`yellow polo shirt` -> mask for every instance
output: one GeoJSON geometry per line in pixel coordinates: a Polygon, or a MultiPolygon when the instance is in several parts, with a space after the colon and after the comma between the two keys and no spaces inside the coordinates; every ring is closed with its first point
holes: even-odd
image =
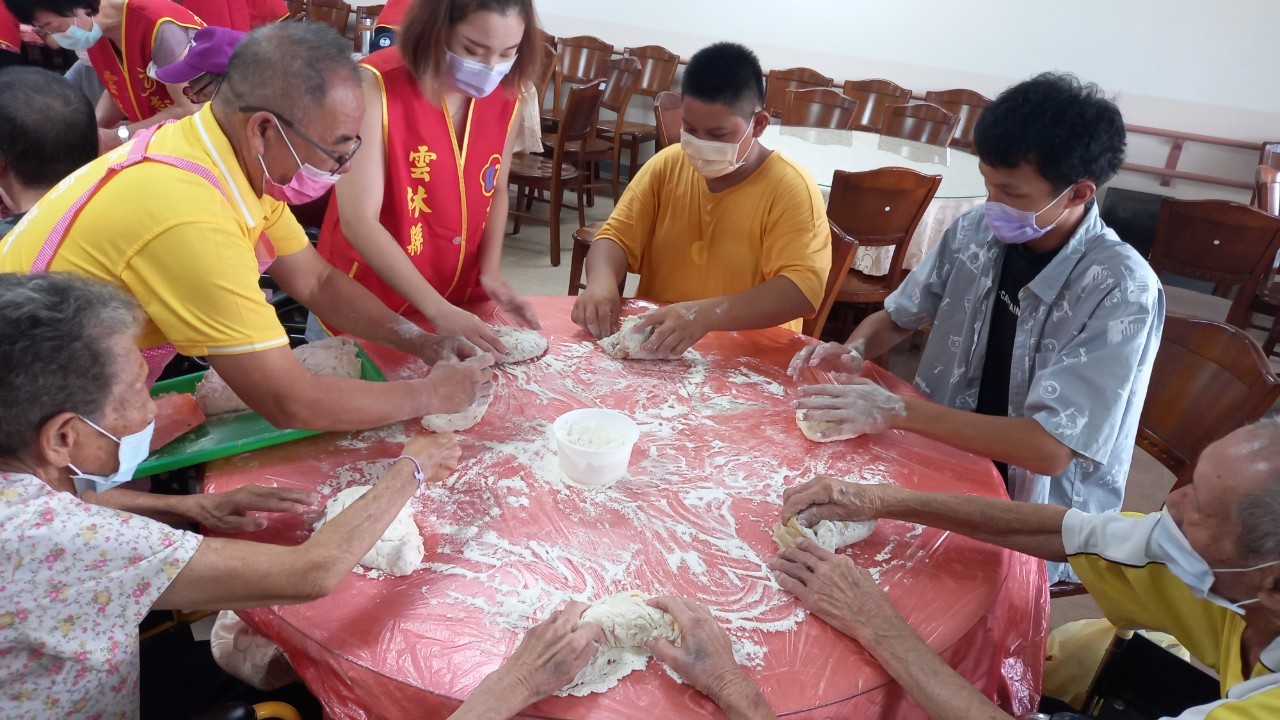
{"type": "MultiPolygon", "coordinates": [[[[208,104],[201,111],[157,131],[148,153],[171,155],[190,160],[211,170],[228,193],[226,197],[202,177],[158,162],[146,161],[123,170],[103,184],[75,219],[49,270],[75,272],[120,284],[139,302],[146,316],[138,347],[147,348],[170,342],[184,355],[237,354],[287,345],[289,339],[260,288],[255,246],[265,231],[278,256],[295,253],[308,245],[305,233],[285,203],[255,194],[208,104]]],[[[68,208],[114,163],[126,157],[130,143],[77,170],[42,198],[0,243],[0,272],[27,273],[47,236],[68,208]]]]}
{"type": "Polygon", "coordinates": [[[1280,717],[1280,637],[1270,644],[1246,677],[1241,654],[1241,638],[1246,625],[1243,616],[1194,595],[1158,558],[1152,557],[1147,543],[1159,515],[1107,514],[1092,515],[1071,509],[1063,520],[1063,538],[1071,566],[1109,621],[1120,628],[1156,630],[1171,634],[1199,660],[1219,673],[1223,700],[1185,712],[1178,720],[1260,720],[1280,717]]]}
{"type": "MultiPolygon", "coordinates": [[[[810,173],[775,151],[743,182],[721,193],[710,192],[705,179],[693,169],[679,145],[672,145],[644,164],[597,236],[613,239],[627,252],[629,271],[640,275],[637,296],[661,302],[682,302],[739,293],[780,275],[793,281],[816,308],[821,303],[831,262],[830,233],[822,197],[810,173]]],[[[799,331],[799,319],[786,326],[799,331]]]]}

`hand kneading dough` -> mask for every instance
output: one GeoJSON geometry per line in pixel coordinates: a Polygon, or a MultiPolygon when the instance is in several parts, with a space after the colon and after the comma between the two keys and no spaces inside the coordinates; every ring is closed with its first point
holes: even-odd
{"type": "MultiPolygon", "coordinates": [[[[360,377],[361,365],[355,342],[347,338],[331,337],[323,340],[296,348],[293,353],[298,362],[312,374],[354,378],[360,377]]],[[[216,371],[210,369],[196,386],[195,397],[197,405],[206,416],[211,416],[248,410],[248,406],[238,398],[216,371]]]]}
{"type": "Polygon", "coordinates": [[[424,428],[435,433],[456,432],[467,430],[479,423],[484,416],[492,401],[492,392],[481,398],[469,408],[457,413],[445,413],[428,415],[421,418],[421,423],[424,428]]]}
{"type": "Polygon", "coordinates": [[[641,322],[644,316],[634,316],[623,319],[618,332],[599,341],[599,345],[611,356],[617,359],[666,359],[661,356],[645,352],[640,348],[653,334],[655,328],[651,327],[639,332],[634,328],[641,322]]]}
{"type": "Polygon", "coordinates": [[[626,591],[607,596],[596,601],[583,613],[579,624],[587,622],[596,623],[603,629],[607,647],[643,647],[646,640],[652,637],[662,637],[678,645],[680,641],[680,631],[673,617],[665,612],[645,604],[651,595],[636,591],[626,591]]]}
{"type": "Polygon", "coordinates": [[[548,348],[548,341],[535,330],[518,328],[506,326],[494,326],[493,328],[500,342],[507,348],[507,352],[499,362],[506,363],[516,363],[537,358],[544,354],[548,348]]]}
{"type": "Polygon", "coordinates": [[[804,411],[797,411],[796,416],[798,427],[808,440],[819,442],[831,442],[859,437],[863,433],[853,432],[824,436],[823,433],[829,433],[838,426],[838,423],[826,421],[808,421],[800,419],[804,411]]]}
{"type": "MultiPolygon", "coordinates": [[[[406,503],[375,545],[361,559],[359,564],[397,576],[408,575],[418,569],[425,555],[424,543],[412,515],[410,504],[406,503]]],[[[322,517],[315,526],[316,531],[372,488],[368,486],[355,486],[342,490],[327,503],[322,517]]]]}
{"type": "Polygon", "coordinates": [[[807,537],[825,549],[833,552],[838,549],[858,542],[871,535],[877,524],[876,520],[854,522],[821,520],[812,528],[805,527],[793,516],[786,524],[778,523],[774,525],[773,536],[780,548],[794,547],[801,537],[807,537]]]}

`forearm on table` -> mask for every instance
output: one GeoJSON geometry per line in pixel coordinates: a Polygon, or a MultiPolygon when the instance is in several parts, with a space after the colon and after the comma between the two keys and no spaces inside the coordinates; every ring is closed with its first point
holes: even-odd
{"type": "Polygon", "coordinates": [[[743,673],[735,683],[712,699],[725,713],[729,720],[776,720],[776,714],[765,698],[758,685],[743,673]]]}
{"type": "Polygon", "coordinates": [[[157,601],[153,609],[177,609],[195,607],[215,609],[236,609],[302,602],[324,597],[338,586],[379,538],[419,487],[413,475],[414,465],[406,460],[394,463],[366,494],[327,523],[302,544],[290,547],[239,540],[208,538],[157,601]]]}
{"type": "Polygon", "coordinates": [[[726,331],[759,329],[781,325],[813,312],[813,305],[793,280],[784,276],[777,276],[742,292],[695,301],[696,311],[707,324],[707,329],[713,331],[726,331]]]}
{"type": "Polygon", "coordinates": [[[1009,716],[938,656],[886,601],[882,609],[870,617],[860,617],[854,622],[847,622],[839,629],[859,641],[932,720],[1009,720],[1009,716]]]}
{"type": "Polygon", "coordinates": [[[378,382],[323,375],[311,375],[305,385],[286,387],[278,385],[266,391],[272,395],[244,399],[247,404],[277,427],[324,431],[351,431],[378,427],[431,413],[430,393],[407,385],[425,383],[419,379],[388,382],[378,382]]]}
{"type": "Polygon", "coordinates": [[[628,260],[626,252],[620,244],[611,238],[597,237],[590,248],[585,263],[586,281],[589,291],[601,290],[617,293],[618,286],[625,279],[628,268],[628,260]]]}
{"type": "Polygon", "coordinates": [[[993,416],[955,409],[918,397],[903,397],[905,413],[893,420],[893,428],[913,432],[945,443],[953,447],[1022,468],[1037,474],[1052,476],[1063,473],[1074,457],[1074,452],[1048,432],[1034,418],[993,416]]]}
{"type": "MultiPolygon", "coordinates": [[[[425,331],[389,309],[368,290],[346,275],[329,266],[318,284],[317,292],[304,303],[307,308],[325,320],[330,329],[350,334],[411,354],[418,354],[425,331]]],[[[422,280],[429,290],[431,285],[422,280]]]]}
{"type": "Polygon", "coordinates": [[[91,504],[131,513],[169,524],[195,522],[195,517],[192,496],[183,496],[151,493],[119,488],[114,488],[103,492],[86,492],[81,495],[82,500],[91,504]]]}
{"type": "Polygon", "coordinates": [[[912,329],[901,327],[894,322],[887,311],[881,310],[871,315],[858,325],[845,343],[849,347],[860,347],[859,354],[866,358],[872,358],[882,356],[914,332],[912,329]]]}
{"type": "Polygon", "coordinates": [[[877,514],[882,517],[910,522],[960,534],[974,539],[1047,560],[1061,562],[1067,560],[1062,538],[1062,524],[1067,509],[1054,505],[1016,502],[1002,499],[947,493],[926,493],[885,485],[877,514]]]}
{"type": "Polygon", "coordinates": [[[484,679],[457,710],[449,716],[449,720],[500,720],[512,717],[537,700],[528,696],[524,687],[510,678],[503,668],[499,668],[484,679]]]}

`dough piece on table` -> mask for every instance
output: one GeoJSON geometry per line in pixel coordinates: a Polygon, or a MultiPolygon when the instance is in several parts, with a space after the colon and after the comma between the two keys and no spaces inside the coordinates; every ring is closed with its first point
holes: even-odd
{"type": "Polygon", "coordinates": [[[644,343],[653,335],[655,329],[651,327],[642,331],[636,330],[636,326],[642,322],[644,316],[634,316],[623,319],[618,332],[603,339],[598,343],[608,354],[616,359],[670,359],[665,357],[646,352],[641,349],[644,343]]]}
{"type": "Polygon", "coordinates": [[[831,442],[856,438],[863,434],[858,432],[844,433],[824,436],[823,433],[828,433],[837,427],[838,423],[826,421],[808,421],[801,419],[803,411],[797,411],[796,416],[798,427],[807,439],[816,442],[831,442]]]}
{"type": "Polygon", "coordinates": [[[500,342],[508,349],[506,353],[500,360],[501,364],[516,363],[534,359],[543,355],[548,349],[548,341],[535,330],[505,326],[492,326],[500,342]]]}
{"type": "Polygon", "coordinates": [[[645,641],[651,637],[663,637],[678,645],[680,640],[680,631],[673,617],[667,613],[646,604],[651,595],[637,591],[623,591],[597,600],[584,612],[579,623],[593,622],[601,626],[606,638],[606,644],[611,647],[643,647],[645,641]]]}
{"type": "MultiPolygon", "coordinates": [[[[358,356],[356,343],[350,339],[336,336],[298,347],[292,351],[295,357],[305,369],[314,374],[353,378],[360,377],[361,362],[358,356]]],[[[196,386],[195,393],[196,404],[206,416],[211,416],[249,410],[248,406],[237,396],[215,370],[210,369],[196,386]]]]}
{"type": "Polygon", "coordinates": [[[467,430],[479,423],[483,418],[492,401],[492,392],[480,398],[470,407],[457,413],[443,413],[427,415],[420,420],[423,428],[436,433],[455,432],[467,430]]]}
{"type": "Polygon", "coordinates": [[[673,618],[668,614],[645,604],[649,594],[633,591],[618,593],[599,599],[584,612],[580,622],[594,622],[602,627],[607,642],[598,648],[587,665],[571,683],[557,692],[558,696],[572,695],[581,697],[597,692],[604,692],[618,684],[622,678],[636,670],[642,670],[647,666],[650,655],[643,642],[650,637],[663,637],[678,644],[680,639],[680,631],[673,618]]]}
{"type": "Polygon", "coordinates": [[[786,524],[776,523],[773,529],[773,537],[781,549],[795,546],[801,538],[806,537],[825,549],[833,552],[838,549],[863,540],[873,533],[877,524],[876,520],[850,522],[842,521],[821,520],[812,528],[802,526],[794,515],[786,524]]]}
{"type": "MultiPolygon", "coordinates": [[[[410,503],[406,502],[382,536],[360,560],[360,564],[396,576],[402,576],[410,574],[418,569],[425,555],[425,547],[419,530],[413,518],[410,503]]],[[[355,486],[344,489],[328,501],[322,517],[314,527],[318,530],[371,489],[371,486],[355,486]]]]}

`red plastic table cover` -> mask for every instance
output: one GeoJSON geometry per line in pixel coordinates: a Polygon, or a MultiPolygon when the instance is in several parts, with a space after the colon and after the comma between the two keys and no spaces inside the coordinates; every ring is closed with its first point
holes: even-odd
{"type": "MultiPolygon", "coordinates": [[[[710,334],[680,361],[619,361],[609,357],[569,320],[572,297],[531,299],[551,348],[540,360],[504,367],[495,374],[495,398],[482,423],[460,435],[464,456],[456,474],[441,485],[422,489],[411,503],[428,551],[422,570],[397,578],[358,569],[327,598],[305,604],[240,611],[245,620],[284,648],[300,674],[333,718],[443,718],[512,652],[525,630],[570,598],[588,600],[626,589],[688,596],[711,607],[733,638],[736,652],[780,716],[799,718],[923,718],[923,713],[860,645],[804,611],[773,580],[764,563],[777,552],[771,535],[784,488],[820,474],[922,489],[1005,497],[1004,485],[990,461],[899,430],[830,444],[809,442],[797,428],[786,364],[807,339],[779,328],[710,334]],[[599,406],[621,410],[643,429],[625,479],[605,490],[580,490],[563,479],[545,439],[549,422],[570,409],[599,406]]],[[[903,617],[946,661],[985,694],[1016,714],[1034,710],[1039,697],[1048,604],[1043,562],[953,534],[883,519],[871,537],[845,551],[875,576],[903,617]]],[[[319,490],[324,501],[349,484],[370,484],[410,436],[425,431],[414,421],[369,431],[324,435],[219,461],[206,474],[205,491],[226,491],[251,482],[319,490]]],[[[719,718],[715,705],[652,661],[606,693],[549,698],[527,709],[521,718],[719,718]]],[[[300,543],[311,531],[299,516],[271,515],[267,529],[246,537],[276,543],[300,543]]],[[[381,347],[365,346],[390,379],[424,375],[423,361],[381,347]]],[[[898,392],[914,392],[907,384],[870,365],[868,374],[898,392]]],[[[623,315],[640,312],[646,304],[628,300],[623,315]]],[[[476,310],[483,317],[505,321],[491,307],[476,310]]]]}

